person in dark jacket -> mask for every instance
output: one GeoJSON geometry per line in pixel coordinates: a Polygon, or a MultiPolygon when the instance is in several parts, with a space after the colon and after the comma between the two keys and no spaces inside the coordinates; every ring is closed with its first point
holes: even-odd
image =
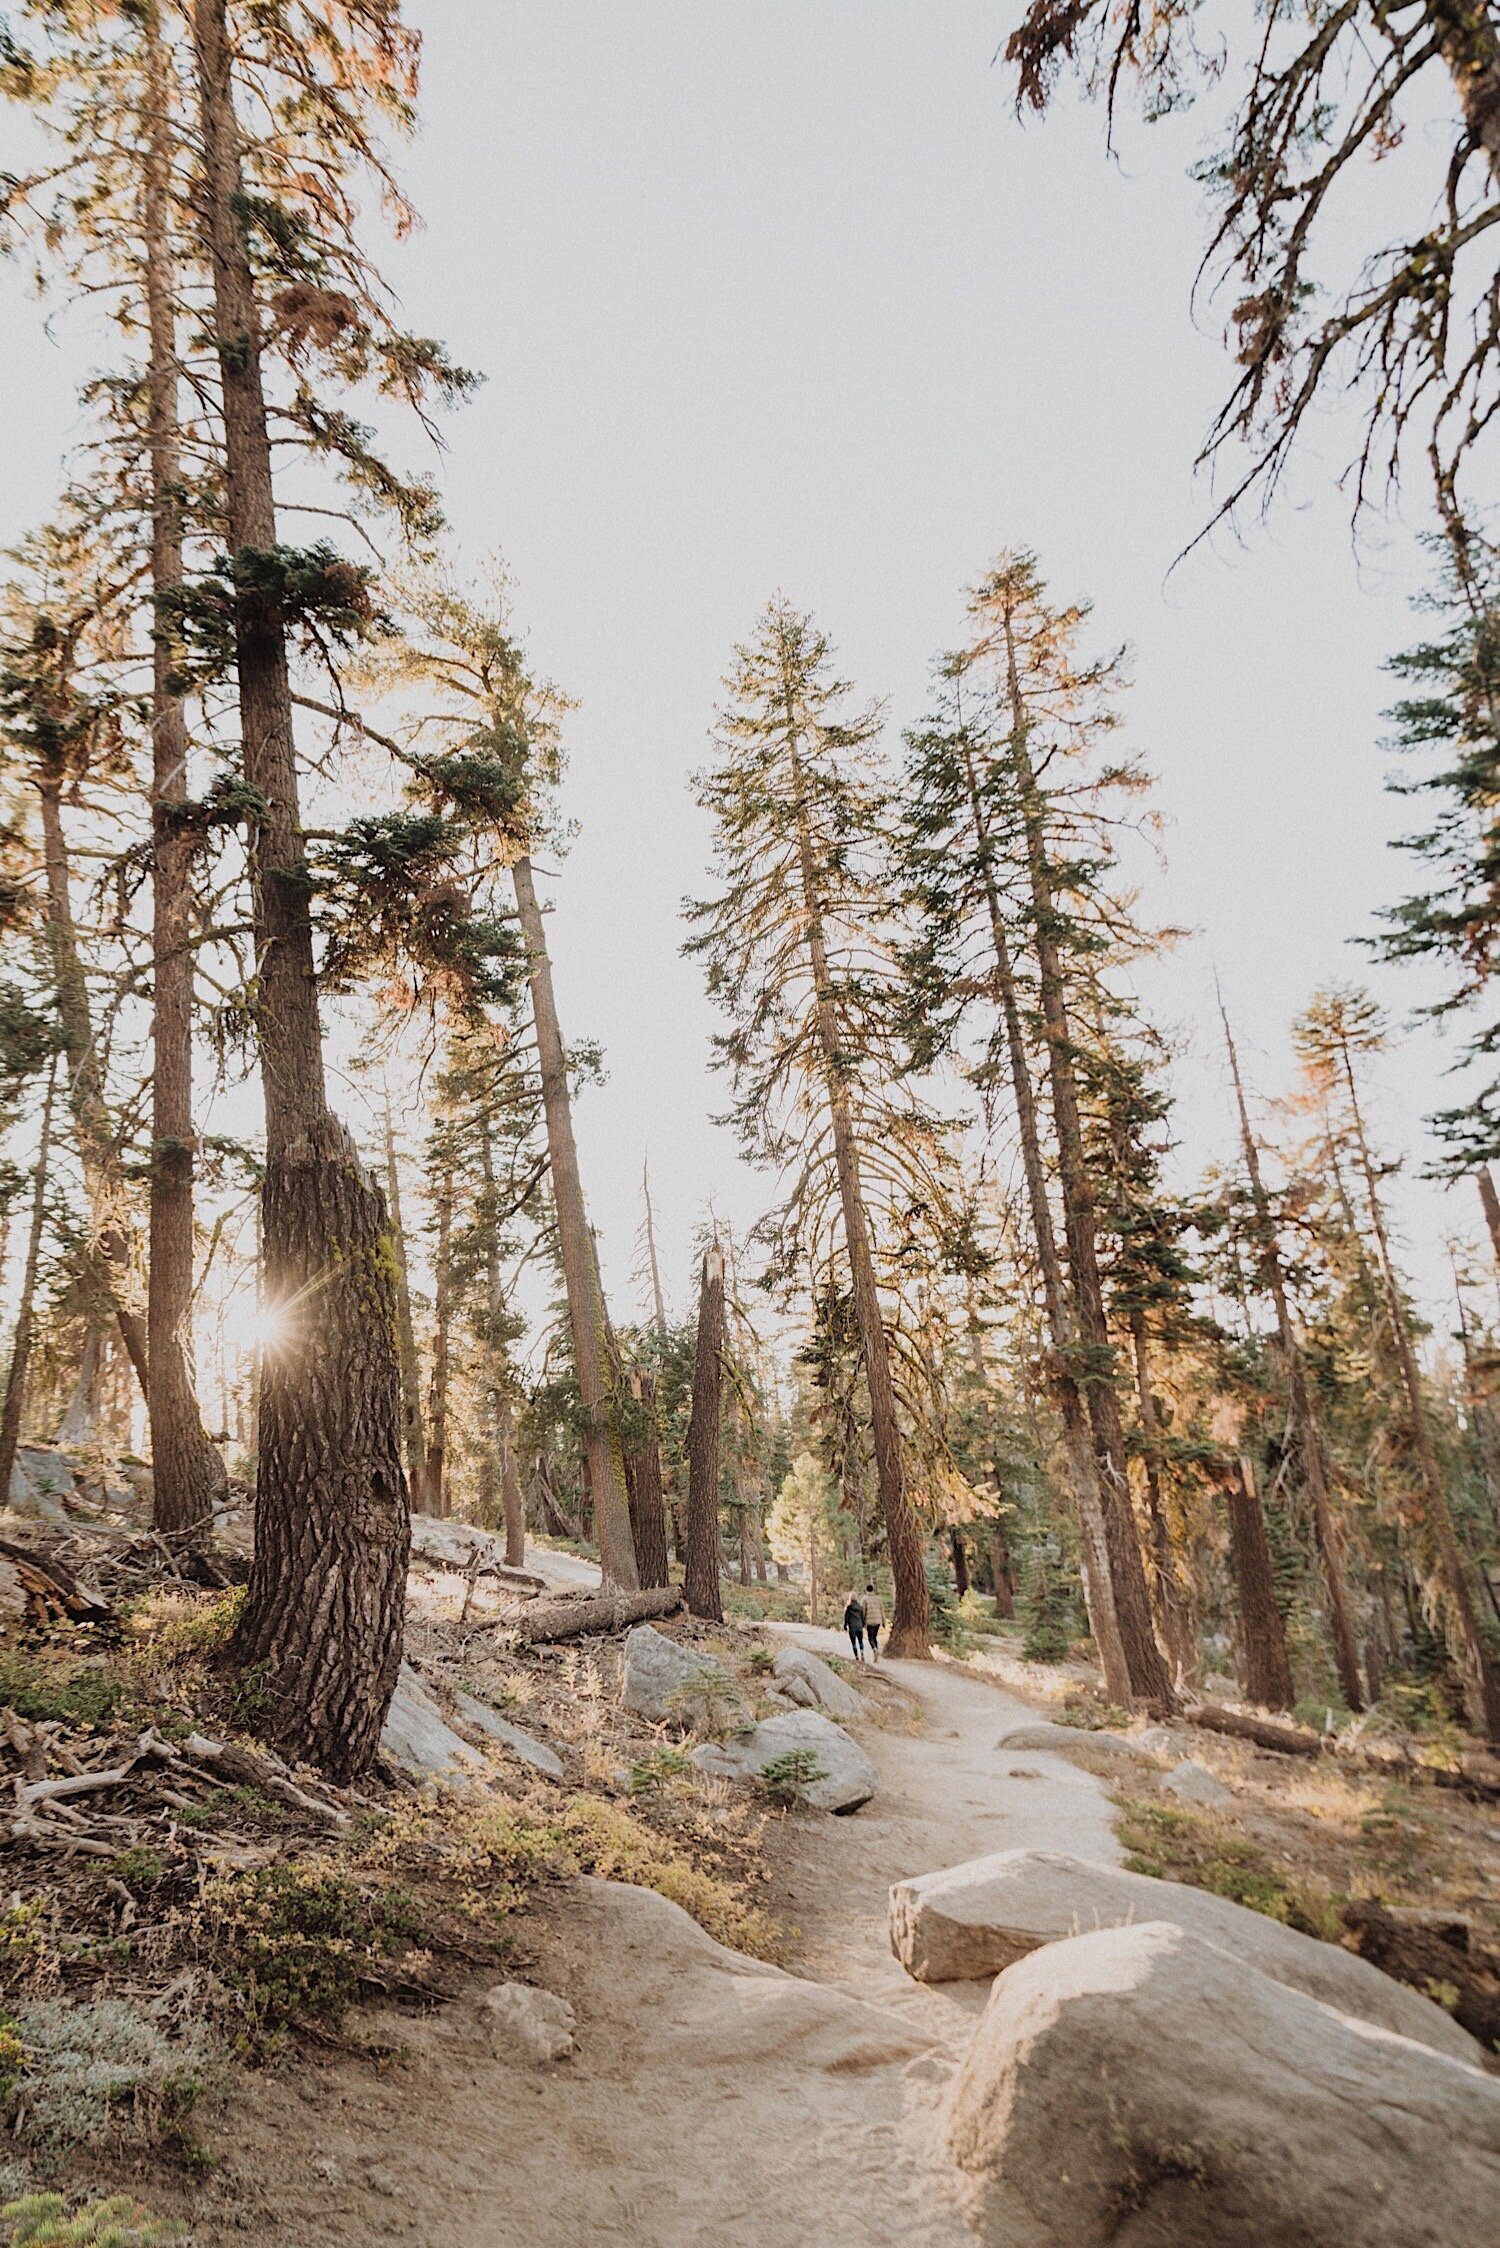
{"type": "Polygon", "coordinates": [[[843,1614],[843,1625],[849,1636],[855,1659],[860,1662],[864,1661],[865,1610],[857,1594],[851,1590],[843,1614]]]}

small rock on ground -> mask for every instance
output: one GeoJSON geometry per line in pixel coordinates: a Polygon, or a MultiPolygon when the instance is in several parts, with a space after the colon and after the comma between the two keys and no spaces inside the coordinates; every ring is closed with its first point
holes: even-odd
{"type": "Polygon", "coordinates": [[[551,2065],[571,2055],[576,2049],[574,2010],[565,2000],[540,1987],[517,1983],[503,1983],[489,1990],[482,2004],[485,2024],[496,2053],[510,2056],[535,2066],[551,2065]]]}
{"type": "Polygon", "coordinates": [[[782,1691],[801,1706],[821,1708],[825,1714],[844,1724],[863,1715],[863,1704],[857,1691],[814,1653],[790,1642],[779,1647],[773,1663],[773,1675],[782,1691]]]}
{"type": "Polygon", "coordinates": [[[1196,1759],[1190,1759],[1176,1766],[1161,1782],[1162,1788],[1189,1803],[1209,1807],[1222,1805],[1233,1800],[1232,1793],[1207,1765],[1196,1759]]]}

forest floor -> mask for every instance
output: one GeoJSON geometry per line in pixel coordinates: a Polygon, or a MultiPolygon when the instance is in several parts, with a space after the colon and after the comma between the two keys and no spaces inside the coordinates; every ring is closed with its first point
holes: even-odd
{"type": "MultiPolygon", "coordinates": [[[[1118,1860],[1101,1782],[1051,1754],[997,1755],[998,1736],[1036,1713],[1010,1693],[957,1665],[885,1664],[861,1738],[881,1774],[881,1793],[852,1818],[795,1813],[769,1822],[767,1906],[787,1930],[787,1973],[747,1959],[737,1973],[676,1908],[649,1894],[587,1879],[568,1886],[527,1917],[512,1968],[567,2000],[577,2014],[577,2054],[546,2071],[495,2054],[483,2028],[484,1977],[469,1996],[424,2016],[369,2013],[359,2027],[381,2059],[343,2051],[237,2081],[220,2119],[199,2122],[216,2170],[204,2186],[172,2197],[204,2248],[252,2234],[277,2248],[401,2238],[453,2248],[574,2248],[578,2242],[755,2243],[757,2248],[801,2248],[808,2240],[940,2248],[970,2239],[949,2201],[933,2151],[935,2107],[987,1994],[987,1984],[927,1988],[909,1981],[889,1951],[886,1896],[892,1881],[1000,1847],[1047,1847],[1118,1860]]],[[[818,1651],[838,1652],[834,1633],[773,1626],[818,1651]]]]}
{"type": "MultiPolygon", "coordinates": [[[[1349,1900],[1378,1899],[1414,1929],[1445,1917],[1473,1931],[1475,2003],[1499,2002],[1500,1807],[1405,1776],[1281,1756],[1176,1723],[1123,1755],[1091,1730],[1107,1715],[1086,1669],[1022,1664],[1013,1634],[991,1633],[964,1660],[865,1667],[857,1734],[880,1773],[880,1791],[852,1817],[774,1811],[723,1781],[700,1779],[661,1732],[620,1710],[618,1638],[509,1652],[474,1607],[475,1585],[440,1549],[413,1576],[408,1651],[433,1691],[471,1690],[550,1743],[566,1765],[560,1780],[500,1759],[483,1787],[428,1798],[389,1789],[337,1847],[244,1787],[209,1792],[202,1816],[188,1803],[171,1847],[69,1872],[59,1889],[94,1930],[83,1951],[63,1945],[52,1988],[121,1994],[159,2020],[161,1988],[210,1991],[233,2027],[240,1933],[273,1979],[283,1922],[238,1914],[381,1898],[376,1928],[394,1927],[415,1890],[404,1946],[365,1943],[352,1965],[389,1999],[320,2017],[315,2004],[241,2057],[204,2067],[186,2128],[147,2144],[111,2137],[87,2150],[37,2149],[34,2182],[131,2189],[205,2248],[249,2237],[282,2248],[403,2239],[445,2248],[562,2248],[593,2240],[792,2248],[810,2240],[955,2248],[968,2240],[938,2154],[938,2110],[990,1986],[914,1984],[889,1952],[890,1883],[1000,1849],[1053,1849],[1207,1886],[1332,1941],[1350,1942],[1349,1900]],[[487,1996],[501,1980],[536,1984],[573,2008],[577,2050],[549,2067],[521,2060],[496,2032],[487,1996]],[[1163,1784],[1185,1758],[1208,1766],[1226,1791],[1212,1807],[1182,1803],[1163,1784]],[[1000,1749],[1003,1735],[1044,1715],[1071,1723],[1059,1751],[1000,1749]],[[234,1814],[248,1832],[193,1873],[194,1824],[228,1828],[234,1814]]],[[[200,1628],[213,1608],[167,1603],[126,1666],[154,1707],[205,1708],[200,1628]]],[[[838,1635],[776,1620],[711,1627],[669,1617],[667,1634],[707,1643],[757,1697],[770,1634],[847,1658],[838,1635]]],[[[348,1948],[342,1919],[323,1933],[299,1917],[292,1932],[320,1973],[348,1948]]],[[[528,1559],[557,1587],[587,1588],[597,1576],[588,1561],[542,1549],[528,1559]]],[[[1396,1970],[1452,2005],[1447,1955],[1396,1970]]],[[[54,1727],[53,1756],[68,1742],[94,1761],[111,1753],[54,1727]]],[[[7,1942],[33,1940],[18,1890],[7,1942]]],[[[155,1818],[145,1780],[131,1815],[155,1818]]]]}

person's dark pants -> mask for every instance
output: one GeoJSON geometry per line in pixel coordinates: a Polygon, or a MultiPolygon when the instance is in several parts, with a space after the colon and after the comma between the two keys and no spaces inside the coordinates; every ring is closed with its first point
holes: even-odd
{"type": "Polygon", "coordinates": [[[857,1627],[851,1626],[848,1631],[855,1659],[862,1660],[863,1656],[864,1633],[857,1627]]]}
{"type": "Polygon", "coordinates": [[[866,1634],[871,1655],[878,1658],[878,1636],[881,1626],[867,1623],[866,1628],[866,1634]]]}

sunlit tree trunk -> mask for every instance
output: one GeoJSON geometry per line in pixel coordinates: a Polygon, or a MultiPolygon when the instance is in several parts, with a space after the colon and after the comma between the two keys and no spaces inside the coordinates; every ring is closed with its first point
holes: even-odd
{"type": "Polygon", "coordinates": [[[822,894],[806,815],[795,719],[788,704],[786,737],[797,816],[798,849],[808,952],[816,998],[818,1038],[831,1123],[846,1250],[870,1410],[877,1479],[894,1587],[894,1609],[888,1648],[893,1656],[928,1658],[930,1601],[923,1560],[923,1536],[906,1490],[894,1387],[861,1187],[858,1150],[852,1119],[824,938],[822,894]]]}
{"type": "Polygon", "coordinates": [[[605,1584],[621,1591],[639,1588],[620,1439],[611,1422],[605,1376],[605,1325],[574,1137],[565,1053],[557,1013],[550,964],[530,859],[522,856],[512,870],[528,972],[551,1169],[551,1183],[580,1398],[585,1423],[584,1440],[602,1576],[605,1584]]]}
{"type": "MultiPolygon", "coordinates": [[[[238,603],[236,654],[244,779],[260,800],[249,829],[257,972],[256,1023],[267,1123],[263,1229],[267,1306],[283,1323],[278,1347],[265,1353],[261,1384],[255,1548],[247,1596],[232,1649],[236,1661],[256,1669],[277,1739],[341,1777],[362,1772],[374,1756],[400,1662],[409,1538],[391,1247],[382,1197],[327,1103],[284,627],[246,592],[238,603]]],[[[221,368],[227,544],[233,557],[266,556],[278,546],[271,447],[262,379],[260,311],[250,257],[226,0],[195,0],[193,12],[201,144],[200,211],[213,276],[215,341],[221,368]]]]}

